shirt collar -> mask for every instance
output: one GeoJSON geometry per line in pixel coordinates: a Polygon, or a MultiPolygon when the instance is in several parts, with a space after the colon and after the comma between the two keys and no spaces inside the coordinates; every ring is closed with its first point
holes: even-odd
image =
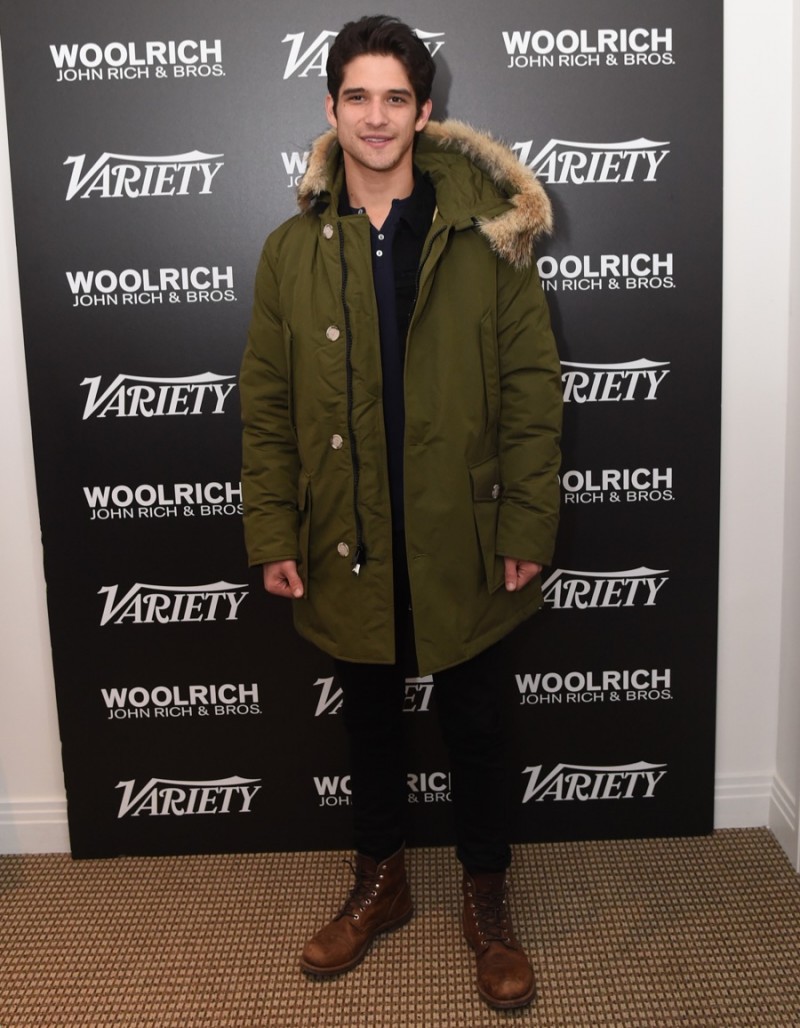
{"type": "MultiPolygon", "coordinates": [[[[435,190],[427,173],[420,172],[415,164],[414,169],[414,187],[411,195],[401,200],[393,199],[393,208],[398,209],[397,220],[404,220],[416,235],[425,235],[432,221],[436,203],[435,190]]],[[[354,215],[364,209],[350,207],[345,183],[339,198],[338,212],[340,216],[354,215]]]]}

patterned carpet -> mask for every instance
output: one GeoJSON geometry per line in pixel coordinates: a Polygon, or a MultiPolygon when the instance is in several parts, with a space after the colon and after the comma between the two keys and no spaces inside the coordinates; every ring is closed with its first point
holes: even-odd
{"type": "Polygon", "coordinates": [[[800,881],[767,829],[724,830],[703,838],[527,845],[516,847],[511,896],[517,931],[537,970],[539,994],[534,1006],[524,1011],[492,1012],[473,989],[471,958],[458,928],[459,873],[451,850],[418,848],[408,854],[418,915],[404,929],[380,939],[362,965],[349,974],[328,981],[308,979],[296,967],[302,941],[335,911],[348,889],[351,875],[341,853],[262,854],[144,858],[75,862],[65,855],[0,856],[0,1026],[19,1026],[232,1026],[290,1028],[480,1028],[510,1023],[555,1028],[622,1026],[755,1026],[800,1026],[800,881]]]}

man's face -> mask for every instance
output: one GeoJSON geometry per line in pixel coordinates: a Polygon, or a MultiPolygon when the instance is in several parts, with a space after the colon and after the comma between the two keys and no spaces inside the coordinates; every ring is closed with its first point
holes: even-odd
{"type": "Polygon", "coordinates": [[[360,55],[346,65],[335,111],[333,97],[326,96],[326,112],[329,123],[337,129],[338,140],[348,160],[365,169],[378,172],[394,170],[412,161],[412,150],[415,134],[425,126],[431,113],[431,101],[427,100],[418,114],[416,97],[405,69],[400,60],[388,55],[360,55]]]}

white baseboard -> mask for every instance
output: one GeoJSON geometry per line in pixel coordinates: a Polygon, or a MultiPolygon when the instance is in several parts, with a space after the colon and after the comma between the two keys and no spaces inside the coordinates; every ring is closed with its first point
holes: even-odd
{"type": "Polygon", "coordinates": [[[50,800],[0,801],[0,854],[70,852],[67,817],[66,800],[50,800]]]}
{"type": "Polygon", "coordinates": [[[796,870],[800,871],[800,835],[798,831],[798,798],[793,795],[780,776],[776,774],[774,778],[770,805],[769,820],[769,826],[785,851],[796,870]]]}
{"type": "Polygon", "coordinates": [[[773,775],[769,773],[757,774],[734,774],[718,774],[715,779],[714,825],[718,829],[767,826],[769,822],[769,813],[773,784],[773,775]]]}

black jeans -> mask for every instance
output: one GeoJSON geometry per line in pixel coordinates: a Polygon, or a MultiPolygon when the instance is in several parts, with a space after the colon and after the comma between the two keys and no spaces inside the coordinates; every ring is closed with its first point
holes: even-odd
{"type": "MultiPolygon", "coordinates": [[[[394,665],[358,664],[335,660],[335,669],[343,694],[343,715],[349,738],[352,804],[356,850],[379,860],[394,853],[405,839],[405,816],[408,800],[405,757],[404,720],[405,676],[417,673],[408,658],[413,656],[413,631],[410,613],[406,558],[402,536],[396,535],[394,553],[395,591],[395,629],[398,660],[394,665]]],[[[433,691],[441,732],[449,753],[458,858],[469,872],[503,871],[510,865],[509,818],[511,788],[501,705],[496,681],[492,673],[496,646],[473,658],[435,675],[433,691]]]]}

